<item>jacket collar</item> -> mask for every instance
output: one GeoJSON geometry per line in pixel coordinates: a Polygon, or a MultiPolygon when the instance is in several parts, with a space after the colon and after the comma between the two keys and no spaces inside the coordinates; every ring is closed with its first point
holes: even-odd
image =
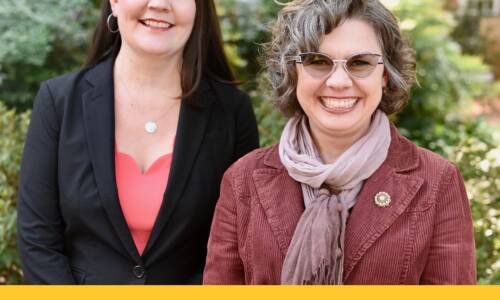
{"type": "Polygon", "coordinates": [[[107,58],[94,65],[89,67],[85,73],[84,77],[87,82],[93,87],[105,87],[109,88],[109,84],[113,84],[113,74],[114,60],[111,58],[107,58]]]}
{"type": "Polygon", "coordinates": [[[135,246],[120,206],[115,178],[115,167],[114,154],[115,134],[113,72],[114,61],[111,59],[107,59],[87,69],[84,78],[90,86],[82,95],[82,102],[84,117],[84,123],[90,158],[97,186],[99,191],[100,199],[112,225],[123,247],[117,246],[117,250],[125,255],[129,255],[136,261],[140,260],[138,252],[135,246]]]}
{"type": "MultiPolygon", "coordinates": [[[[391,141],[388,154],[387,159],[384,163],[393,168],[395,172],[401,172],[410,171],[418,167],[419,163],[418,155],[416,146],[410,141],[399,133],[395,126],[391,123],[390,127],[391,135],[391,141]]],[[[278,147],[275,147],[272,151],[268,152],[264,159],[264,164],[270,168],[279,169],[283,169],[285,168],[280,160],[278,147]]]]}

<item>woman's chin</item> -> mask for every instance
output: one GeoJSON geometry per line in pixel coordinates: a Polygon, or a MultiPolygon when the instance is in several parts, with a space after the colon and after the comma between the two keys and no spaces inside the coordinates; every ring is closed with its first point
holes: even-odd
{"type": "Polygon", "coordinates": [[[173,51],[159,47],[143,47],[142,49],[145,54],[152,56],[166,56],[171,55],[173,51]]]}
{"type": "Polygon", "coordinates": [[[369,126],[369,122],[370,118],[362,118],[362,115],[353,112],[344,114],[340,116],[338,115],[334,118],[326,116],[322,116],[322,118],[314,120],[318,123],[311,125],[312,128],[316,127],[321,129],[326,135],[335,136],[341,136],[345,137],[350,136],[357,136],[361,134],[360,131],[366,130],[369,126]]]}
{"type": "Polygon", "coordinates": [[[168,45],[161,43],[156,42],[158,41],[145,41],[132,47],[136,49],[136,50],[144,55],[151,56],[172,56],[179,52],[182,52],[183,49],[177,49],[168,45]]]}

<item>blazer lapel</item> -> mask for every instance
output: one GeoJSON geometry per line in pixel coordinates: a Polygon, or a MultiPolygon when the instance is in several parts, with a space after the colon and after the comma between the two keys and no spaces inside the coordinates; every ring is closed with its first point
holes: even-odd
{"type": "Polygon", "coordinates": [[[285,256],[294,233],[297,224],[304,210],[301,186],[289,176],[279,160],[277,146],[265,159],[264,163],[270,167],[255,170],[253,174],[253,179],[259,200],[264,210],[267,219],[281,251],[285,256]]]}
{"type": "Polygon", "coordinates": [[[177,129],[172,162],[169,178],[161,207],[150,237],[143,254],[146,255],[154,245],[182,197],[184,191],[199,149],[204,138],[212,106],[215,96],[212,89],[207,81],[203,80],[200,85],[200,92],[197,98],[197,108],[187,104],[184,100],[181,104],[178,127],[177,129]]]}
{"type": "Polygon", "coordinates": [[[416,147],[397,133],[396,129],[392,127],[392,140],[387,159],[377,171],[366,181],[362,190],[358,196],[357,202],[348,220],[346,231],[345,247],[346,251],[344,266],[344,280],[346,279],[359,261],[367,251],[376,241],[394,222],[405,210],[416,194],[423,183],[423,179],[419,177],[405,174],[403,173],[418,166],[418,157],[416,153],[416,147]],[[387,192],[391,197],[391,202],[389,206],[385,207],[379,207],[374,203],[375,195],[379,192],[387,192]]]}
{"type": "MultiPolygon", "coordinates": [[[[136,248],[126,222],[119,202],[115,179],[114,146],[115,141],[114,130],[114,114],[113,71],[113,59],[108,59],[89,70],[85,76],[86,80],[94,87],[83,94],[83,109],[86,135],[88,142],[88,146],[97,184],[103,205],[111,223],[128,254],[138,262],[140,258],[136,248]]],[[[118,250],[123,251],[123,248],[119,247],[118,250]]]]}

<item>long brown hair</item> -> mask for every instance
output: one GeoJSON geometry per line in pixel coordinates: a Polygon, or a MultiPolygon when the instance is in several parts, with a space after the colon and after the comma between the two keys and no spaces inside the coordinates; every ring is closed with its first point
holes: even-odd
{"type": "MultiPolygon", "coordinates": [[[[224,51],[221,32],[215,6],[213,0],[195,0],[196,8],[196,14],[193,29],[183,51],[183,62],[181,72],[181,78],[182,98],[188,101],[188,103],[195,105],[194,101],[198,88],[203,77],[209,77],[224,82],[236,83],[235,78],[224,51]]],[[[91,66],[106,58],[111,57],[116,58],[121,46],[121,37],[119,33],[112,33],[108,30],[107,23],[108,16],[112,13],[111,6],[108,0],[103,0],[100,19],[95,29],[91,46],[89,49],[85,66],[91,66]]]]}

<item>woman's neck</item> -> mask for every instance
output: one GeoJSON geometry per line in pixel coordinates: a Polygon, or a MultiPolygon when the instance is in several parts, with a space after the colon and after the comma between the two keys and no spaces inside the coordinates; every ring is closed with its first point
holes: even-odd
{"type": "Polygon", "coordinates": [[[175,57],[153,56],[142,55],[138,54],[123,44],[115,61],[114,72],[115,84],[120,82],[128,84],[126,89],[140,91],[146,95],[150,92],[153,94],[161,94],[173,98],[181,96],[182,92],[181,87],[181,76],[182,56],[175,57]]]}
{"type": "Polygon", "coordinates": [[[311,134],[321,157],[325,164],[331,164],[335,162],[338,158],[358,140],[366,134],[369,129],[369,123],[364,130],[357,131],[356,133],[348,133],[333,135],[330,133],[325,133],[320,130],[311,130],[311,134]]]}

